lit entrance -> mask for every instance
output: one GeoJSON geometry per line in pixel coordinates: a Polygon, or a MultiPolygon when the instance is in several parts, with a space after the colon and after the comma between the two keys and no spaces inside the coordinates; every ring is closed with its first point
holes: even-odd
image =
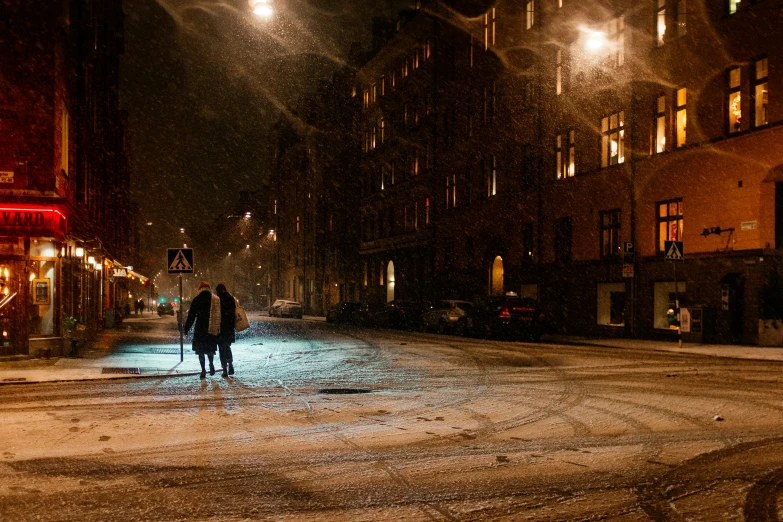
{"type": "Polygon", "coordinates": [[[497,256],[493,261],[490,273],[490,295],[502,295],[504,287],[504,272],[503,261],[501,257],[497,256]]]}
{"type": "Polygon", "coordinates": [[[390,302],[394,300],[395,283],[394,266],[393,262],[389,261],[387,268],[387,279],[386,277],[387,285],[387,302],[390,302]]]}

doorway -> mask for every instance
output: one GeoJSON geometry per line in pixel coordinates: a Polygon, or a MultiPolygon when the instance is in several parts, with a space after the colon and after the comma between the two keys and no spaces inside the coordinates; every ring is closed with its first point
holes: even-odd
{"type": "Polygon", "coordinates": [[[504,288],[504,270],[503,261],[501,256],[496,256],[493,261],[490,271],[490,282],[489,295],[502,295],[504,288]]]}

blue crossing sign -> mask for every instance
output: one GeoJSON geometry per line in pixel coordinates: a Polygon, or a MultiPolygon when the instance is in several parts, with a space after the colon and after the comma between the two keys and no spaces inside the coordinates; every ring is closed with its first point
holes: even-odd
{"type": "Polygon", "coordinates": [[[193,249],[189,248],[170,248],[168,251],[168,260],[167,264],[168,270],[168,274],[190,274],[194,273],[193,254],[193,249]]]}

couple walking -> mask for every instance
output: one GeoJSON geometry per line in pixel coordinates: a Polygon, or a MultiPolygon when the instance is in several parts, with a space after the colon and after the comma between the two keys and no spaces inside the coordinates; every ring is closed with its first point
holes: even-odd
{"type": "Polygon", "coordinates": [[[195,322],[192,346],[193,351],[198,354],[201,370],[200,378],[205,379],[206,375],[205,358],[208,358],[210,375],[215,375],[215,369],[213,360],[217,347],[222,367],[222,376],[227,377],[234,374],[233,360],[231,345],[235,340],[236,301],[221,282],[217,285],[215,294],[211,293],[209,282],[203,281],[198,285],[198,294],[193,300],[184,327],[184,333],[187,334],[195,322]]]}

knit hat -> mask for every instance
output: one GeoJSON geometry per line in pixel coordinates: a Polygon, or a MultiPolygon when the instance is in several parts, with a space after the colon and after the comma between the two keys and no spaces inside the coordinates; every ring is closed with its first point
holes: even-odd
{"type": "Polygon", "coordinates": [[[203,281],[199,283],[198,287],[198,291],[200,292],[206,289],[206,290],[210,290],[210,283],[207,281],[203,281]]]}

